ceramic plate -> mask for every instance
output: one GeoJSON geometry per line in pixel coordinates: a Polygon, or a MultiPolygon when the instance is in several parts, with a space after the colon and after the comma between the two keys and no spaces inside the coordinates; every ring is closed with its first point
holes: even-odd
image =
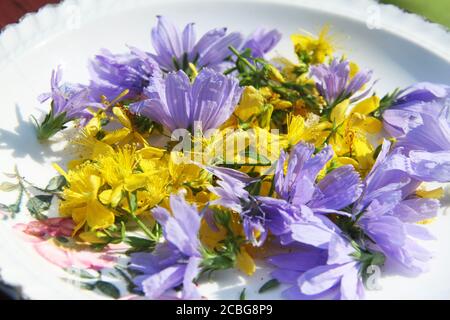
{"type": "MultiPolygon", "coordinates": [[[[381,95],[398,87],[403,87],[419,81],[450,83],[450,35],[442,28],[390,6],[379,5],[373,1],[293,1],[218,1],[126,0],[68,0],[57,6],[48,6],[22,20],[18,25],[9,26],[0,35],[0,81],[1,103],[0,132],[0,172],[13,172],[15,164],[23,177],[39,185],[45,184],[55,174],[51,162],[64,162],[65,153],[64,144],[41,145],[36,141],[30,116],[43,112],[36,99],[40,93],[48,91],[51,70],[61,64],[65,71],[65,79],[75,82],[84,82],[88,79],[87,62],[103,46],[114,52],[125,52],[127,44],[151,51],[150,30],[155,23],[157,14],[164,14],[181,25],[195,20],[199,34],[214,27],[227,26],[232,30],[248,33],[260,26],[280,29],[284,36],[276,52],[293,58],[290,45],[289,35],[302,29],[316,34],[324,23],[330,25],[340,52],[364,67],[373,69],[377,79],[376,90],[381,95]]],[[[27,211],[23,210],[14,217],[0,211],[0,265],[0,274],[3,281],[16,287],[24,297],[34,299],[103,299],[112,293],[106,285],[98,290],[89,290],[89,285],[79,286],[80,282],[90,283],[99,277],[107,283],[113,283],[126,298],[126,280],[111,268],[107,256],[83,256],[78,253],[55,250],[53,245],[25,236],[20,224],[31,220],[27,211]],[[95,264],[101,272],[93,270],[87,275],[67,268],[74,260],[78,265],[95,264]]],[[[428,226],[438,239],[434,245],[436,256],[431,265],[431,271],[417,278],[384,275],[379,282],[381,289],[367,292],[368,299],[415,299],[450,298],[450,249],[450,217],[442,211],[438,221],[428,226]]],[[[270,268],[260,264],[255,276],[248,279],[238,272],[217,273],[212,280],[201,284],[201,291],[208,298],[238,299],[240,291],[246,286],[248,299],[265,299],[280,298],[280,289],[258,295],[257,290],[269,279],[270,268]]],[[[14,203],[17,195],[13,193],[0,193],[0,203],[14,203]]],[[[449,205],[449,196],[444,199],[444,211],[449,205]]]]}

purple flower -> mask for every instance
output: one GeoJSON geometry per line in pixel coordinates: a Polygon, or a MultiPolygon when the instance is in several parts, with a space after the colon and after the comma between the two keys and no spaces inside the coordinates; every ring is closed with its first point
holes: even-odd
{"type": "Polygon", "coordinates": [[[200,264],[202,260],[201,249],[201,245],[198,236],[201,218],[195,206],[188,204],[181,195],[171,195],[170,200],[172,215],[165,209],[161,207],[153,209],[153,216],[162,227],[164,237],[166,242],[158,245],[152,253],[136,253],[131,256],[131,263],[130,268],[143,273],[134,279],[135,284],[144,292],[146,297],[150,299],[154,299],[173,294],[173,289],[183,284],[182,299],[198,299],[201,297],[193,281],[198,275],[200,271],[200,264]]]}
{"type": "Polygon", "coordinates": [[[356,95],[363,87],[363,86],[369,82],[372,75],[372,71],[359,71],[350,79],[350,66],[348,61],[334,59],[328,64],[323,64],[315,66],[311,66],[311,76],[317,80],[317,88],[330,106],[332,106],[346,99],[351,98],[351,102],[359,100],[365,97],[369,94],[371,87],[360,94],[356,95]]]}
{"type": "MultiPolygon", "coordinates": [[[[441,117],[444,109],[450,102],[450,87],[445,85],[435,84],[424,82],[412,86],[402,91],[389,108],[382,113],[384,127],[389,134],[394,137],[398,137],[403,136],[416,127],[423,125],[427,125],[428,119],[423,116],[435,119],[441,117]]],[[[449,121],[447,116],[446,122],[449,121]]]]}
{"type": "Polygon", "coordinates": [[[259,28],[253,32],[245,41],[242,45],[240,49],[242,51],[246,49],[250,49],[253,57],[263,58],[265,54],[272,50],[279,42],[281,39],[282,35],[279,31],[275,29],[269,30],[263,28],[259,28]]]}
{"type": "Polygon", "coordinates": [[[149,86],[143,92],[148,98],[141,102],[131,105],[131,110],[137,113],[148,117],[155,121],[159,122],[171,131],[181,128],[191,130],[198,127],[204,132],[208,130],[217,128],[227,120],[233,112],[240,98],[242,91],[236,79],[221,74],[210,69],[205,68],[198,75],[192,85],[188,76],[182,71],[169,73],[165,79],[157,77],[151,77],[149,86]]]}
{"type": "Polygon", "coordinates": [[[421,114],[420,119],[421,119],[421,123],[414,127],[410,127],[405,135],[399,137],[398,140],[397,146],[402,146],[409,150],[422,150],[431,152],[444,151],[450,151],[450,125],[447,119],[450,108],[448,107],[441,110],[441,112],[437,116],[426,113],[421,114]]]}
{"type": "Polygon", "coordinates": [[[434,199],[427,199],[419,198],[414,195],[415,190],[420,183],[420,173],[411,168],[411,160],[403,154],[401,149],[390,150],[390,143],[385,141],[375,164],[365,180],[365,188],[360,200],[356,204],[353,211],[357,219],[357,223],[368,237],[376,243],[375,247],[382,251],[392,264],[396,264],[407,271],[413,273],[419,273],[425,271],[431,255],[425,248],[418,244],[417,240],[430,240],[434,238],[424,227],[414,224],[419,221],[435,217],[439,206],[439,201],[434,199]]]}
{"type": "Polygon", "coordinates": [[[253,198],[245,188],[248,184],[232,175],[218,171],[214,171],[214,174],[221,180],[217,180],[217,186],[208,188],[213,193],[220,197],[219,198],[211,202],[211,205],[219,205],[232,210],[240,214],[242,218],[244,231],[247,239],[252,242],[255,246],[259,246],[263,244],[267,236],[267,231],[264,227],[265,223],[265,215],[264,211],[260,209],[255,198],[253,198]],[[256,237],[259,233],[260,237],[256,237]]]}
{"type": "Polygon", "coordinates": [[[333,230],[337,230],[337,226],[328,219],[324,214],[334,213],[340,215],[349,216],[349,214],[340,210],[354,203],[359,197],[362,191],[362,185],[359,176],[352,166],[345,166],[335,169],[329,173],[320,181],[316,182],[317,176],[333,155],[332,146],[327,146],[313,157],[314,146],[299,142],[290,153],[286,174],[284,171],[287,154],[283,151],[278,162],[274,179],[276,193],[282,198],[275,201],[263,197],[258,200],[264,204],[266,215],[266,220],[270,221],[270,229],[274,235],[278,236],[283,245],[298,242],[320,248],[326,248],[333,230]]]}
{"type": "Polygon", "coordinates": [[[93,116],[87,107],[98,108],[103,106],[92,101],[89,88],[80,84],[67,83],[61,84],[62,76],[62,70],[59,66],[56,70],[53,70],[51,78],[51,92],[42,94],[37,99],[42,103],[52,98],[52,109],[51,111],[53,118],[64,113],[65,115],[66,122],[77,119],[81,119],[85,122],[93,116]]]}
{"type": "Polygon", "coordinates": [[[222,69],[222,65],[230,55],[229,46],[237,47],[242,41],[242,36],[238,33],[234,32],[227,35],[227,28],[219,28],[210,30],[197,41],[193,23],[187,24],[182,33],[166,18],[162,16],[158,16],[157,26],[152,29],[152,43],[156,53],[153,57],[159,64],[162,69],[167,72],[171,71],[188,70],[188,63],[192,63],[196,65],[198,69],[207,67],[218,71],[222,69]]]}
{"type": "MultiPolygon", "coordinates": [[[[420,114],[418,118],[420,123],[414,126],[409,123],[406,126],[406,133],[398,137],[395,147],[400,150],[408,158],[408,171],[410,175],[421,181],[425,181],[450,182],[450,125],[448,121],[450,107],[446,107],[439,112],[430,110],[420,114]]],[[[432,108],[435,110],[438,106],[432,108]]],[[[438,103],[434,101],[432,104],[438,103]]]]}
{"type": "Polygon", "coordinates": [[[247,176],[246,177],[240,172],[230,169],[215,169],[209,166],[207,170],[211,172],[220,179],[216,181],[217,186],[208,188],[213,193],[220,197],[210,203],[213,205],[219,205],[239,213],[242,219],[243,228],[247,239],[255,246],[260,246],[265,242],[269,230],[272,226],[276,229],[278,225],[277,221],[273,221],[269,216],[273,216],[276,220],[279,215],[285,215],[290,216],[294,214],[293,209],[286,201],[269,197],[255,196],[252,195],[244,188],[254,181],[247,176]]]}
{"type": "Polygon", "coordinates": [[[300,299],[305,300],[326,298],[331,299],[360,299],[364,297],[364,288],[360,274],[362,265],[356,258],[360,252],[338,233],[331,231],[330,240],[326,249],[308,248],[302,248],[292,253],[288,253],[270,257],[268,261],[276,267],[276,270],[272,272],[272,276],[281,282],[292,286],[283,292],[283,296],[288,299],[300,299]]]}
{"type": "Polygon", "coordinates": [[[326,213],[338,211],[348,206],[358,199],[362,191],[362,187],[359,175],[352,166],[343,166],[335,169],[329,173],[320,181],[316,182],[318,174],[331,159],[333,155],[333,151],[330,145],[327,146],[315,155],[313,155],[315,149],[313,145],[302,143],[298,143],[290,153],[286,175],[284,172],[284,167],[286,160],[287,154],[283,151],[278,162],[275,174],[275,189],[280,197],[284,199],[293,205],[298,207],[305,205],[310,208],[316,213],[326,213]]]}
{"type": "Polygon", "coordinates": [[[90,63],[89,68],[92,79],[90,84],[91,94],[96,101],[100,101],[101,96],[105,96],[110,102],[126,90],[130,90],[128,94],[121,99],[138,99],[142,93],[144,88],[149,84],[150,78],[153,74],[159,75],[160,71],[157,64],[150,55],[135,48],[131,48],[131,52],[126,54],[113,54],[104,48],[90,63]]]}

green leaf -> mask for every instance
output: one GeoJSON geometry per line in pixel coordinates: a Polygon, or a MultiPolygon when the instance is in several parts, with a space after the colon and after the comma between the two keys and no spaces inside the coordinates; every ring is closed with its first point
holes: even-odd
{"type": "Polygon", "coordinates": [[[133,290],[137,287],[136,286],[133,281],[129,274],[124,270],[121,269],[123,268],[116,266],[114,268],[125,281],[127,284],[127,290],[130,292],[135,291],[133,290]]]}
{"type": "Polygon", "coordinates": [[[100,277],[100,273],[98,271],[85,269],[73,268],[68,268],[70,269],[65,269],[65,271],[82,279],[97,279],[100,277]]]}
{"type": "Polygon", "coordinates": [[[64,176],[56,176],[51,179],[45,189],[46,191],[51,192],[56,192],[61,191],[64,186],[66,186],[67,182],[64,176]]]}
{"type": "Polygon", "coordinates": [[[246,288],[244,288],[241,292],[239,298],[239,300],[246,300],[246,288]]]}
{"type": "Polygon", "coordinates": [[[53,196],[51,195],[39,195],[32,198],[30,198],[26,205],[31,215],[35,217],[36,219],[41,220],[45,219],[48,217],[41,213],[47,211],[50,207],[53,196]]]}
{"type": "Polygon", "coordinates": [[[79,284],[82,289],[89,290],[91,291],[95,289],[95,285],[87,283],[81,283],[79,284]]]}
{"type": "Polygon", "coordinates": [[[36,135],[39,141],[47,140],[61,130],[65,129],[65,124],[71,121],[71,119],[66,118],[66,112],[61,113],[57,115],[54,115],[53,110],[53,105],[51,110],[46,116],[42,123],[38,122],[35,117],[32,117],[35,123],[36,135]]]}
{"type": "Polygon", "coordinates": [[[102,281],[100,280],[95,283],[95,287],[104,294],[115,299],[121,298],[120,297],[120,292],[118,288],[114,285],[108,282],[102,281]]]}
{"type": "Polygon", "coordinates": [[[272,280],[267,281],[258,291],[260,294],[272,289],[277,288],[280,284],[280,282],[279,281],[275,279],[270,279],[272,280]]]}
{"type": "Polygon", "coordinates": [[[125,242],[127,243],[134,248],[140,249],[144,249],[151,248],[155,246],[155,242],[152,241],[147,239],[136,237],[130,236],[126,238],[125,242]]]}
{"type": "Polygon", "coordinates": [[[69,243],[69,239],[67,237],[61,236],[57,236],[55,239],[59,242],[63,244],[69,243]]]}
{"type": "Polygon", "coordinates": [[[8,206],[8,211],[14,214],[19,213],[20,209],[20,205],[19,205],[16,203],[8,206]]]}
{"type": "Polygon", "coordinates": [[[10,192],[15,190],[19,188],[19,186],[21,185],[8,182],[4,182],[0,184],[0,191],[6,192],[10,192]]]}

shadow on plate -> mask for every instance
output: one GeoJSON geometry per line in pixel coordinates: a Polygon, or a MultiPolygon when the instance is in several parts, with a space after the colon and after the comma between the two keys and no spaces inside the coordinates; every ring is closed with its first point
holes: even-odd
{"type": "Polygon", "coordinates": [[[15,112],[18,125],[16,127],[14,131],[9,131],[4,129],[0,129],[0,150],[5,150],[12,151],[12,157],[17,158],[24,158],[28,156],[37,162],[41,162],[50,158],[62,158],[67,154],[67,150],[54,150],[52,142],[47,142],[39,143],[36,137],[34,124],[31,120],[27,121],[24,118],[20,110],[20,106],[16,104],[15,112]]]}

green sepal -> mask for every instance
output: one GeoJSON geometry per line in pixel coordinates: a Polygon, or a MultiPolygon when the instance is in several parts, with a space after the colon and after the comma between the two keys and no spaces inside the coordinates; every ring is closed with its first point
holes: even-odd
{"type": "Polygon", "coordinates": [[[53,111],[53,105],[50,112],[49,112],[40,124],[34,116],[31,116],[35,123],[36,134],[38,141],[43,141],[47,140],[53,136],[60,131],[66,128],[64,125],[72,120],[66,117],[66,112],[55,115],[53,111]]]}

